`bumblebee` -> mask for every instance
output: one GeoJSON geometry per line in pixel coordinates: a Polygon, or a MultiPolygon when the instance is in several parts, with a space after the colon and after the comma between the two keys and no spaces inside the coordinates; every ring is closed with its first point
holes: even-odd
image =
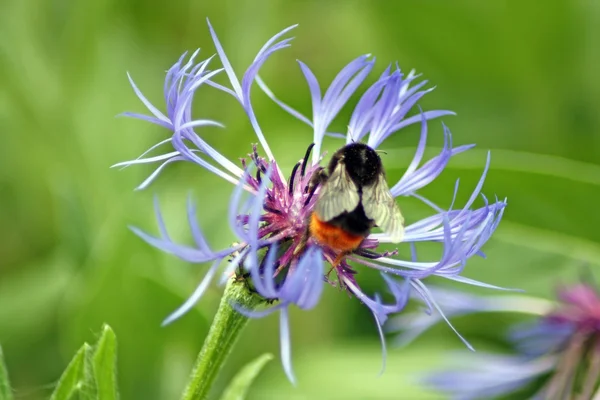
{"type": "Polygon", "coordinates": [[[317,200],[309,221],[308,232],[317,242],[330,248],[339,254],[337,262],[343,256],[356,250],[371,231],[376,226],[389,235],[393,243],[401,242],[404,234],[404,219],[389,189],[380,157],[375,150],[363,143],[351,143],[336,151],[333,155],[327,167],[319,172],[316,179],[320,188],[317,200]]]}

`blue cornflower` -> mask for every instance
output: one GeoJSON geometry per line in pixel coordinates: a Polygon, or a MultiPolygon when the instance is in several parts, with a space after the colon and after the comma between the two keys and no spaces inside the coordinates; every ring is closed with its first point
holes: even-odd
{"type": "MultiPolygon", "coordinates": [[[[534,320],[516,325],[509,329],[508,339],[516,350],[514,354],[460,354],[452,359],[452,365],[446,370],[430,374],[424,381],[425,386],[445,393],[453,399],[489,399],[527,391],[536,391],[532,398],[555,400],[600,398],[600,295],[596,289],[585,283],[559,289],[557,303],[520,295],[501,298],[488,298],[443,290],[441,294],[445,299],[451,315],[463,315],[476,312],[488,312],[493,311],[526,313],[536,315],[534,320]]],[[[410,340],[434,324],[436,320],[428,322],[421,316],[405,316],[406,330],[401,337],[402,341],[410,340]]]]}
{"type": "Polygon", "coordinates": [[[454,113],[438,110],[407,116],[418,100],[433,89],[422,90],[427,81],[414,84],[419,76],[412,72],[405,76],[398,67],[388,67],[378,79],[364,91],[353,111],[346,134],[330,132],[329,126],[372,70],[375,60],[367,55],[358,57],[340,71],[323,95],[316,77],[304,63],[299,62],[312,98],[312,118],[306,117],[276,97],[258,75],[259,69],[275,52],[290,46],[290,38],[282,39],[294,26],[285,29],[270,39],[260,50],[239,81],[212,27],[208,24],[222,68],[208,70],[214,56],[197,63],[198,50],[185,63],[186,53],[167,71],[164,88],[166,115],[148,101],[130,77],[130,81],[136,94],[152,115],[124,114],[166,127],[172,134],[134,160],[116,164],[121,166],[162,162],[138,188],[146,188],[169,163],[182,160],[195,163],[235,185],[229,209],[229,221],[237,243],[217,252],[210,247],[196,222],[193,203],[189,202],[187,213],[195,244],[190,246],[174,243],[168,235],[157,205],[156,212],[161,236],[155,237],[133,227],[134,232],[153,246],[192,263],[211,263],[206,276],[186,302],[164,321],[170,322],[187,312],[199,299],[214,279],[220,265],[227,259],[222,282],[235,273],[247,278],[253,289],[266,299],[275,299],[279,302],[264,311],[238,310],[252,317],[260,317],[276,311],[280,312],[282,361],[288,377],[293,381],[291,358],[288,308],[293,305],[306,310],[317,306],[325,283],[337,286],[361,300],[373,313],[383,342],[382,326],[390,315],[401,311],[405,306],[410,290],[415,290],[437,307],[422,279],[434,275],[465,283],[488,287],[492,286],[460,276],[468,257],[482,255],[481,248],[496,229],[505,207],[505,201],[490,202],[482,195],[484,207],[471,209],[480,192],[490,163],[489,154],[480,179],[466,204],[460,209],[442,209],[419,195],[417,191],[432,182],[443,170],[452,157],[473,147],[472,145],[453,147],[451,134],[447,127],[443,127],[444,145],[440,153],[422,164],[428,133],[427,120],[454,113]],[[394,197],[416,197],[432,207],[434,215],[406,226],[403,242],[411,245],[413,256],[411,260],[398,259],[395,252],[376,253],[379,244],[391,242],[391,237],[382,233],[372,234],[364,240],[356,252],[334,263],[337,255],[335,250],[306,239],[307,224],[317,198],[308,190],[320,168],[322,142],[325,136],[343,137],[347,142],[364,140],[372,148],[377,148],[386,138],[407,126],[416,123],[421,125],[420,141],[412,161],[402,177],[390,190],[394,197]],[[224,126],[216,121],[192,118],[192,101],[197,90],[203,86],[210,86],[230,95],[239,102],[247,116],[265,156],[261,156],[258,146],[254,146],[246,159],[238,166],[204,141],[194,129],[206,126],[224,126]],[[269,147],[251,103],[251,89],[254,82],[283,109],[309,126],[314,133],[305,157],[297,162],[287,180],[269,147]],[[355,276],[361,266],[379,270],[394,300],[385,304],[377,294],[370,296],[363,292],[355,276]],[[420,242],[438,242],[444,251],[439,259],[417,261],[415,244],[420,242]],[[214,82],[213,77],[223,72],[228,76],[230,87],[214,82]],[[161,146],[170,146],[171,150],[157,157],[147,155],[161,146]]]}
{"type": "MultiPolygon", "coordinates": [[[[406,346],[430,328],[442,321],[448,322],[449,318],[458,317],[476,313],[491,313],[495,312],[506,313],[542,314],[551,310],[551,302],[518,294],[514,295],[482,296],[462,292],[438,286],[433,286],[428,288],[431,295],[443,307],[438,307],[435,313],[427,299],[422,297],[420,293],[413,293],[411,297],[426,304],[425,312],[418,310],[403,313],[390,319],[386,326],[386,331],[390,333],[402,332],[395,337],[395,344],[399,346],[406,346]]],[[[467,340],[454,330],[458,337],[472,350],[467,340]]]]}

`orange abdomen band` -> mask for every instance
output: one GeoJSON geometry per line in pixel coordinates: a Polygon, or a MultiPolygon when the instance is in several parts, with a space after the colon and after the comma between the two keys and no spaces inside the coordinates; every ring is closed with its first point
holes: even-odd
{"type": "Polygon", "coordinates": [[[349,233],[341,228],[321,220],[313,213],[310,219],[310,225],[309,227],[311,236],[315,238],[320,244],[325,245],[336,251],[345,252],[349,252],[359,247],[364,238],[363,236],[349,233]]]}

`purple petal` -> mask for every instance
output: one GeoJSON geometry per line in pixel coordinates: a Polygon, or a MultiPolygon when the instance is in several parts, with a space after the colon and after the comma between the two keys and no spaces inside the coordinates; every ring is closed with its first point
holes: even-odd
{"type": "Polygon", "coordinates": [[[276,298],[277,296],[275,278],[274,280],[275,270],[275,259],[277,256],[278,246],[275,242],[269,249],[267,257],[264,263],[265,265],[264,277],[265,277],[264,297],[269,298],[276,298]]]}
{"type": "Polygon", "coordinates": [[[342,275],[341,277],[344,283],[353,294],[369,308],[381,325],[385,324],[389,314],[399,313],[405,307],[409,297],[410,288],[409,279],[405,280],[404,286],[399,284],[390,278],[382,274],[383,277],[395,298],[395,302],[391,304],[383,304],[378,300],[377,296],[373,299],[366,295],[360,288],[352,276],[342,275]]]}
{"type": "MultiPolygon", "coordinates": [[[[388,76],[385,71],[381,78],[368,88],[358,102],[352,114],[349,125],[347,143],[354,141],[360,141],[368,132],[369,128],[369,124],[372,120],[374,108],[376,101],[387,82],[388,76]]],[[[389,66],[386,71],[387,73],[389,70],[389,66]]]]}
{"type": "Polygon", "coordinates": [[[139,156],[136,159],[136,160],[141,159],[147,154],[164,144],[169,143],[171,142],[171,138],[167,138],[155,144],[145,151],[139,156]]]}
{"type": "Polygon", "coordinates": [[[167,239],[154,237],[146,233],[135,227],[129,227],[133,232],[149,244],[167,253],[172,254],[185,261],[193,263],[201,263],[214,260],[225,255],[229,254],[230,250],[218,252],[217,253],[209,252],[187,246],[179,245],[176,244],[167,239]]]}
{"type": "Polygon", "coordinates": [[[358,87],[364,80],[372,68],[374,61],[368,61],[368,54],[357,58],[344,67],[335,77],[322,99],[320,97],[320,88],[316,79],[310,70],[306,65],[299,61],[300,66],[307,80],[311,93],[313,105],[313,120],[314,136],[313,141],[315,144],[313,151],[313,164],[317,163],[321,153],[321,147],[323,138],[330,124],[358,87]]]}
{"type": "Polygon", "coordinates": [[[304,288],[296,302],[299,307],[305,310],[312,309],[317,305],[324,287],[323,273],[323,258],[322,253],[318,247],[310,247],[305,253],[301,259],[296,270],[306,270],[306,275],[304,288]]]}
{"type": "Polygon", "coordinates": [[[414,280],[410,282],[417,291],[423,298],[427,298],[428,303],[432,305],[438,312],[447,324],[454,332],[470,351],[475,351],[468,341],[457,331],[447,318],[443,311],[438,304],[427,287],[419,280],[414,280]]]}
{"type": "Polygon", "coordinates": [[[251,166],[249,166],[240,180],[233,191],[229,205],[228,216],[230,226],[233,232],[240,238],[244,241],[248,242],[248,236],[247,234],[240,224],[238,220],[238,211],[240,207],[242,201],[242,197],[245,192],[245,183],[250,175],[251,166]]]}
{"type": "Polygon", "coordinates": [[[325,130],[341,109],[364,80],[374,66],[374,60],[369,61],[367,55],[358,58],[347,65],[334,79],[324,96],[321,109],[321,117],[325,123],[325,130]]]}
{"type": "Polygon", "coordinates": [[[174,102],[171,114],[170,113],[171,120],[174,126],[174,130],[182,130],[181,125],[191,118],[191,108],[194,95],[197,89],[204,83],[212,77],[222,71],[221,69],[204,74],[204,70],[208,65],[212,57],[198,64],[198,71],[194,74],[193,78],[188,79],[183,87],[178,93],[174,102]]]}
{"type": "MultiPolygon", "coordinates": [[[[486,296],[481,296],[443,287],[434,286],[429,288],[431,295],[445,311],[447,317],[461,316],[476,313],[490,312],[513,313],[522,313],[538,315],[548,312],[551,308],[550,302],[540,299],[516,295],[486,296]]],[[[396,345],[405,346],[429,329],[444,319],[439,313],[432,315],[417,310],[412,312],[396,316],[387,323],[386,332],[402,332],[395,340],[396,345]]],[[[423,301],[427,306],[431,306],[429,300],[414,296],[423,301]]],[[[515,339],[521,342],[522,336],[515,339]]]]}
{"type": "Polygon", "coordinates": [[[382,351],[382,366],[380,371],[380,375],[382,375],[385,370],[386,366],[387,356],[387,348],[384,333],[382,328],[382,324],[379,320],[376,313],[372,310],[372,314],[375,320],[380,340],[382,351]]]}
{"type": "Polygon", "coordinates": [[[312,122],[306,117],[282,101],[278,99],[268,87],[264,81],[257,75],[255,79],[256,82],[260,88],[266,95],[283,109],[296,118],[308,125],[312,127],[312,122]]]}
{"type": "Polygon", "coordinates": [[[573,324],[553,324],[543,319],[532,322],[522,323],[515,326],[509,331],[509,339],[521,353],[530,356],[540,356],[555,351],[563,346],[568,338],[572,336],[576,328],[573,324]]]}
{"type": "Polygon", "coordinates": [[[489,169],[491,158],[491,152],[488,151],[487,155],[486,162],[482,175],[476,186],[476,187],[471,195],[464,208],[464,210],[465,210],[470,207],[479,194],[484,183],[485,179],[486,176],[489,169]]]}
{"type": "Polygon", "coordinates": [[[510,288],[506,288],[481,282],[476,280],[458,275],[452,275],[448,276],[444,276],[444,278],[454,281],[474,286],[495,290],[506,291],[523,292],[523,289],[510,288]]]}
{"type": "Polygon", "coordinates": [[[235,98],[237,98],[237,95],[235,91],[213,81],[209,80],[205,82],[207,83],[206,84],[224,92],[227,93],[235,98]]]}
{"type": "MultiPolygon", "coordinates": [[[[291,268],[287,275],[283,284],[278,291],[274,291],[275,284],[272,269],[270,269],[269,274],[264,276],[265,280],[273,279],[273,282],[265,282],[265,286],[257,286],[257,289],[264,297],[277,298],[285,304],[294,304],[300,308],[307,310],[312,308],[318,304],[324,286],[323,275],[323,258],[319,247],[311,246],[304,253],[295,267],[291,268]]],[[[260,278],[257,273],[255,280],[260,278]]]]}
{"type": "MultiPolygon", "coordinates": [[[[275,52],[289,46],[290,39],[286,39],[272,46],[265,50],[263,49],[255,59],[255,60],[245,72],[242,82],[242,97],[240,100],[259,140],[269,160],[274,160],[274,157],[259,125],[252,107],[250,97],[250,92],[251,86],[260,68],[269,57],[275,52]]],[[[270,42],[278,38],[294,27],[291,27],[284,30],[272,38],[270,42]]]]}
{"type": "Polygon", "coordinates": [[[297,61],[307,82],[311,96],[313,113],[313,124],[318,123],[316,118],[319,114],[321,107],[321,91],[320,86],[315,76],[307,65],[302,62],[298,60],[297,61]]]}
{"type": "Polygon", "coordinates": [[[184,130],[195,127],[202,126],[214,126],[222,128],[226,127],[222,124],[216,121],[210,120],[205,120],[201,119],[203,120],[195,120],[186,122],[182,124],[179,128],[179,130],[184,130]]]}
{"type": "MultiPolygon", "coordinates": [[[[278,247],[276,242],[268,249],[267,256],[264,261],[265,262],[260,263],[256,261],[250,266],[250,270],[252,278],[252,282],[257,292],[264,298],[275,298],[279,297],[275,289],[274,275],[275,265],[275,259],[278,247]],[[261,277],[260,267],[262,263],[265,267],[261,277]]],[[[256,257],[255,251],[252,257],[256,257]]]]}
{"type": "Polygon", "coordinates": [[[413,174],[416,170],[421,161],[425,151],[427,140],[427,132],[428,134],[427,125],[427,120],[425,114],[421,111],[420,117],[421,119],[421,133],[419,142],[413,159],[405,172],[405,176],[413,174]]]}
{"type": "Polygon", "coordinates": [[[132,160],[121,162],[111,165],[110,169],[111,168],[122,167],[127,167],[132,165],[141,164],[153,163],[159,161],[167,160],[181,154],[177,151],[168,153],[157,156],[145,158],[139,158],[132,160]]]}
{"type": "Polygon", "coordinates": [[[234,177],[222,170],[209,163],[205,160],[201,158],[197,155],[190,149],[186,146],[183,140],[184,138],[181,132],[176,132],[173,136],[172,140],[174,148],[180,152],[188,161],[191,161],[201,166],[209,171],[226,180],[236,185],[237,185],[239,181],[237,177],[234,177]]]}
{"type": "MultiPolygon", "coordinates": [[[[177,81],[177,78],[175,78],[181,70],[181,65],[186,56],[187,56],[188,52],[187,51],[182,54],[178,60],[167,72],[164,83],[163,88],[164,97],[166,105],[170,104],[170,96],[173,82],[177,81]]],[[[201,49],[197,49],[193,56],[191,58],[193,59],[200,50],[201,49]]]]}
{"type": "Polygon", "coordinates": [[[149,186],[165,167],[169,164],[176,161],[182,161],[187,160],[183,157],[181,156],[177,156],[171,158],[164,162],[158,167],[153,172],[150,176],[143,181],[139,186],[134,189],[136,190],[142,190],[149,186]]]}
{"type": "Polygon", "coordinates": [[[235,270],[245,258],[249,250],[248,246],[242,245],[233,249],[231,253],[238,251],[237,255],[231,260],[225,269],[223,273],[222,277],[219,282],[219,285],[222,285],[226,283],[228,279],[232,276],[235,270]]]}
{"type": "Polygon", "coordinates": [[[201,282],[189,298],[175,311],[171,314],[163,321],[162,326],[168,325],[175,320],[179,318],[189,311],[200,299],[212,281],[218,269],[221,260],[219,259],[213,263],[209,270],[201,282]]]}
{"type": "MultiPolygon", "coordinates": [[[[415,115],[408,118],[404,119],[399,123],[393,126],[391,129],[394,133],[408,126],[421,121],[422,117],[421,115],[415,115]]],[[[449,115],[457,115],[454,112],[445,110],[435,110],[423,112],[424,116],[426,120],[430,120],[444,116],[449,115]]]]}
{"type": "MultiPolygon", "coordinates": [[[[239,167],[224,156],[215,150],[199,137],[193,130],[185,128],[182,132],[175,133],[173,142],[174,147],[184,154],[188,155],[194,152],[194,150],[187,147],[182,139],[186,139],[192,142],[202,153],[206,154],[236,177],[240,177],[243,172],[239,167]]],[[[199,160],[198,157],[190,156],[190,161],[197,163],[229,181],[235,184],[237,183],[237,179],[230,176],[225,172],[213,167],[207,168],[204,164],[211,165],[199,160]]],[[[213,126],[219,126],[219,123],[214,123],[213,126]]],[[[197,121],[191,121],[190,124],[193,124],[197,121]]]]}
{"type": "Polygon", "coordinates": [[[421,158],[421,153],[424,149],[423,135],[427,134],[425,126],[422,129],[421,136],[421,140],[417,149],[417,153],[411,164],[401,179],[390,189],[394,197],[412,195],[417,190],[422,188],[430,183],[439,176],[449,162],[450,158],[474,146],[469,145],[452,148],[452,136],[449,130],[444,126],[444,146],[440,154],[430,160],[418,169],[415,168],[421,158]]]}
{"type": "Polygon", "coordinates": [[[275,41],[288,32],[297,27],[298,27],[298,24],[295,24],[288,27],[281,31],[266,42],[264,46],[260,49],[256,57],[255,56],[255,61],[259,58],[263,56],[263,55],[272,45],[275,41]]]}
{"type": "Polygon", "coordinates": [[[164,121],[158,118],[132,112],[125,112],[121,114],[118,116],[122,116],[129,117],[139,119],[159,125],[164,127],[168,129],[172,129],[172,125],[169,120],[169,122],[164,121]]]}
{"type": "Polygon", "coordinates": [[[158,198],[159,197],[155,195],[153,199],[153,203],[156,220],[159,228],[160,233],[162,238],[166,240],[171,241],[167,230],[165,225],[164,220],[160,211],[160,206],[158,198]]]}
{"type": "Polygon", "coordinates": [[[525,386],[535,379],[545,374],[555,367],[556,359],[552,358],[528,359],[517,356],[505,356],[486,354],[465,356],[461,354],[455,358],[450,370],[430,374],[423,382],[426,386],[445,393],[455,399],[469,400],[494,398],[507,395],[525,386]]]}
{"type": "Polygon", "coordinates": [[[391,191],[394,196],[407,195],[417,190],[426,186],[439,176],[446,166],[452,155],[452,138],[449,130],[444,129],[444,146],[440,154],[427,162],[417,170],[409,174],[407,173],[403,176],[397,184],[392,187],[391,191]]]}
{"type": "Polygon", "coordinates": [[[195,222],[196,216],[196,209],[191,198],[191,195],[188,195],[187,205],[188,221],[191,233],[196,245],[199,249],[208,252],[212,252],[203,234],[199,225],[195,222]]]}
{"type": "Polygon", "coordinates": [[[170,123],[169,119],[161,112],[155,107],[152,104],[142,93],[138,88],[129,73],[127,73],[128,78],[133,89],[135,93],[138,97],[153,115],[160,120],[166,123],[170,123]]]}
{"type": "Polygon", "coordinates": [[[287,308],[282,308],[280,314],[280,338],[281,354],[282,364],[285,372],[288,378],[292,384],[296,385],[296,380],[293,371],[291,360],[291,344],[290,335],[289,320],[289,316],[287,308]]]}
{"type": "MultiPolygon", "coordinates": [[[[259,238],[258,232],[261,222],[260,220],[262,213],[266,195],[271,182],[270,178],[272,171],[270,165],[261,179],[261,182],[257,192],[253,196],[249,209],[249,219],[248,226],[249,244],[251,245],[258,246],[258,242],[259,238]]],[[[258,247],[254,248],[258,251],[258,247]]]]}
{"type": "Polygon", "coordinates": [[[216,49],[222,64],[229,78],[231,84],[239,100],[243,98],[242,91],[240,84],[230,63],[212,26],[207,17],[207,23],[209,28],[210,34],[213,40],[216,49]]]}

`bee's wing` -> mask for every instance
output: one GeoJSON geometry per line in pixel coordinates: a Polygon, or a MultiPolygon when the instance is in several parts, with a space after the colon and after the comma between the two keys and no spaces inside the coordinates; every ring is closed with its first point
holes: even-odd
{"type": "Polygon", "coordinates": [[[328,221],[340,215],[344,212],[351,212],[358,206],[360,198],[357,187],[348,174],[345,166],[343,162],[339,162],[331,174],[321,188],[318,200],[315,206],[315,211],[321,220],[328,221]]]}
{"type": "Polygon", "coordinates": [[[380,174],[376,182],[372,185],[363,187],[362,202],[366,216],[371,219],[386,233],[390,236],[391,242],[396,243],[400,242],[403,238],[404,234],[404,219],[388,187],[384,174],[380,174]]]}

